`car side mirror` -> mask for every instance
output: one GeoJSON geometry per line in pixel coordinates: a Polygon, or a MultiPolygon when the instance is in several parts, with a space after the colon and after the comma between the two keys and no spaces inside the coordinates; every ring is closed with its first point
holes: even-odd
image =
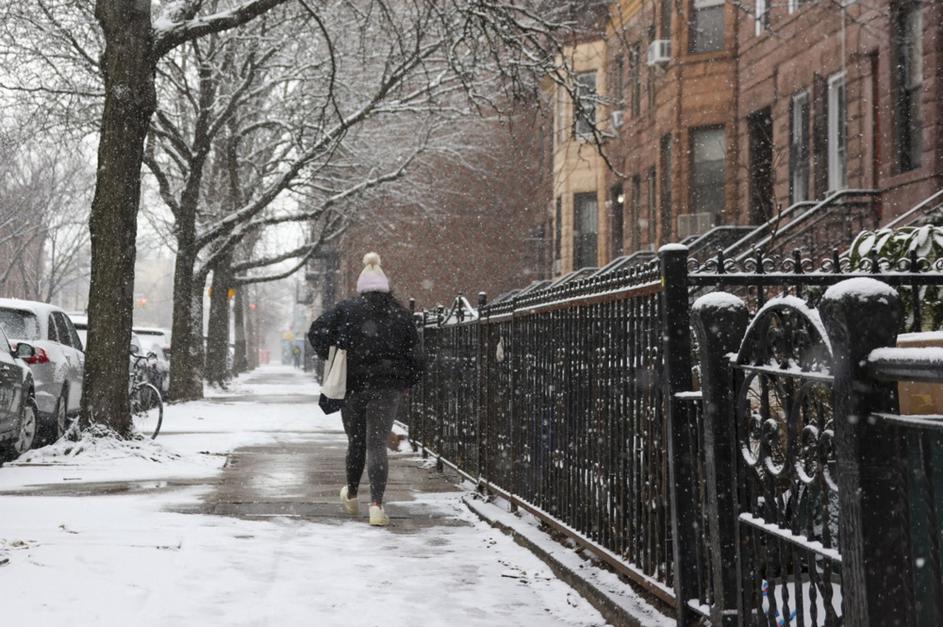
{"type": "Polygon", "coordinates": [[[16,348],[14,355],[19,359],[25,360],[34,357],[36,353],[35,349],[32,345],[25,343],[19,343],[16,348]]]}
{"type": "Polygon", "coordinates": [[[140,349],[135,345],[132,344],[130,347],[130,351],[131,355],[137,355],[140,353],[140,349]]]}

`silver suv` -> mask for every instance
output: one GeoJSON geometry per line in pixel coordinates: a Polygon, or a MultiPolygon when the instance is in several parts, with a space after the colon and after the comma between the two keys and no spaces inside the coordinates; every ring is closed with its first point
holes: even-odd
{"type": "Polygon", "coordinates": [[[44,441],[55,441],[64,434],[70,417],[79,414],[82,393],[82,383],[84,371],[84,349],[74,326],[64,311],[57,307],[39,302],[11,299],[0,299],[0,326],[14,345],[24,342],[34,347],[34,354],[23,360],[30,366],[35,386],[35,396],[40,416],[39,432],[44,441]]]}

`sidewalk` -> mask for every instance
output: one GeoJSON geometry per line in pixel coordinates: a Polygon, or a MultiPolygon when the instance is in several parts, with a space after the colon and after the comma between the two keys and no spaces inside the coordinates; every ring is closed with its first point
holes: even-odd
{"type": "Polygon", "coordinates": [[[100,446],[75,455],[60,444],[34,452],[28,463],[0,468],[0,552],[11,560],[0,571],[4,621],[44,625],[553,625],[603,625],[600,615],[533,555],[478,520],[460,503],[461,491],[408,452],[393,454],[388,498],[392,524],[388,529],[370,528],[366,521],[366,506],[358,519],[344,515],[335,495],[343,481],[345,440],[338,417],[324,417],[317,408],[314,384],[292,369],[264,368],[238,382],[232,391],[195,403],[170,407],[165,418],[166,432],[156,444],[130,448],[100,446]]]}

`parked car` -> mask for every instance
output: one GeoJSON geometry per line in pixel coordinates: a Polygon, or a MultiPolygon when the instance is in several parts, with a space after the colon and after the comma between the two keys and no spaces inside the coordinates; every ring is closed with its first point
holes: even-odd
{"type": "Polygon", "coordinates": [[[34,443],[37,430],[37,412],[33,379],[29,366],[24,360],[35,356],[35,350],[31,345],[24,342],[19,343],[15,350],[2,330],[0,328],[0,462],[18,456],[31,448],[34,443]]]}
{"type": "Polygon", "coordinates": [[[70,416],[77,415],[80,409],[84,368],[84,351],[82,342],[72,322],[61,308],[39,302],[11,299],[0,299],[0,326],[14,345],[24,342],[34,347],[34,354],[23,360],[30,366],[34,382],[35,396],[39,414],[39,433],[44,441],[55,441],[65,432],[70,416]]]}
{"type": "Polygon", "coordinates": [[[163,394],[169,390],[170,372],[170,332],[160,328],[134,327],[133,332],[139,339],[141,343],[141,354],[149,356],[149,365],[154,374],[152,382],[163,394]]]}
{"type": "Polygon", "coordinates": [[[171,332],[165,329],[146,327],[134,327],[133,330],[141,340],[148,352],[152,351],[154,347],[159,347],[159,350],[153,352],[157,353],[163,360],[169,363],[171,347],[171,332]]]}

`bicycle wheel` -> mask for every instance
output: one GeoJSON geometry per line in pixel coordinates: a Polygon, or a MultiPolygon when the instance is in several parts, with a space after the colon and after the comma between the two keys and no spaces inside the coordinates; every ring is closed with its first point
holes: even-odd
{"type": "Polygon", "coordinates": [[[151,439],[155,439],[159,433],[162,425],[163,413],[163,403],[159,390],[151,384],[146,382],[141,382],[134,385],[130,397],[131,412],[135,422],[135,426],[145,433],[150,433],[151,439]]]}

